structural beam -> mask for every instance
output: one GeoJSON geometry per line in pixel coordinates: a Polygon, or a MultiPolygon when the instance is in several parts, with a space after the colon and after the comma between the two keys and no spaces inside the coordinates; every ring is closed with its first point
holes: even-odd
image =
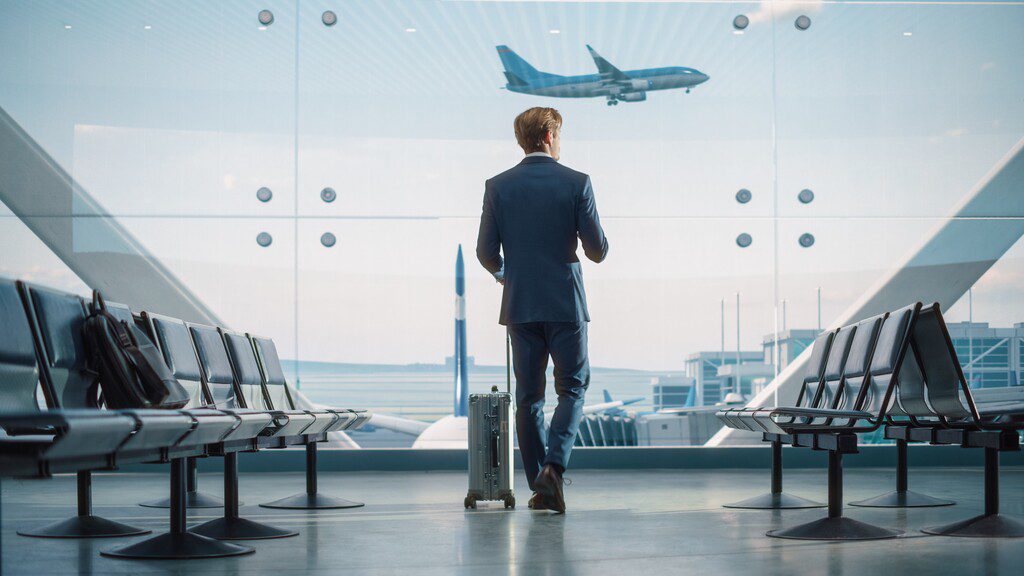
{"type": "Polygon", "coordinates": [[[218,316],[156,257],[152,254],[50,156],[4,109],[0,107],[0,200],[59,258],[91,288],[101,290],[108,300],[129,304],[135,310],[154,310],[189,321],[225,327],[218,316]],[[76,231],[79,237],[79,246],[75,246],[76,231]]]}

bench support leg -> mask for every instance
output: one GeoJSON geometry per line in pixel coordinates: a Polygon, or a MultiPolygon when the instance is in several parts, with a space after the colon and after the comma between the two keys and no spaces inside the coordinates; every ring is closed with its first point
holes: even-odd
{"type": "Polygon", "coordinates": [[[748,509],[786,509],[817,508],[824,507],[824,504],[782,492],[782,472],[783,468],[782,459],[782,442],[774,439],[771,443],[772,456],[771,461],[771,492],[738,502],[722,505],[727,508],[748,509]]]}
{"type": "Polygon", "coordinates": [[[133,544],[101,552],[103,556],[134,559],[177,559],[212,558],[241,555],[254,552],[253,548],[217,540],[186,531],[186,502],[187,466],[183,458],[171,460],[170,531],[133,544]]]}
{"type": "Polygon", "coordinates": [[[916,492],[910,491],[908,487],[908,446],[906,440],[898,439],[896,442],[897,452],[896,491],[891,492],[867,499],[849,503],[853,506],[866,507],[899,508],[930,507],[949,506],[955,504],[955,501],[936,498],[916,492]]]}
{"type": "MultiPolygon", "coordinates": [[[[186,495],[186,507],[190,509],[217,508],[224,506],[224,500],[210,494],[198,491],[197,459],[190,456],[187,460],[186,495]]],[[[141,506],[155,508],[170,508],[170,500],[166,498],[162,498],[146,502],[140,503],[141,506]]]]}
{"type": "Polygon", "coordinates": [[[869,540],[895,538],[903,532],[878,527],[852,519],[843,516],[842,505],[843,481],[842,453],[837,451],[829,451],[828,474],[828,514],[826,518],[800,525],[792,528],[768,531],[766,536],[786,539],[839,541],[848,540],[869,540]]]}
{"type": "Polygon", "coordinates": [[[314,440],[306,444],[306,492],[259,505],[260,507],[282,509],[334,509],[351,508],[364,506],[363,503],[351,501],[318,493],[317,462],[317,444],[314,440]]]}
{"type": "Polygon", "coordinates": [[[224,455],[224,477],[225,513],[223,517],[209,521],[192,529],[193,533],[220,540],[244,540],[281,538],[293,536],[297,536],[298,532],[286,530],[239,517],[237,452],[231,452],[224,455]]]}
{"type": "Polygon", "coordinates": [[[965,520],[942,526],[931,527],[923,529],[923,533],[946,536],[986,538],[1024,538],[1024,523],[1013,517],[1001,515],[999,511],[999,451],[994,448],[985,448],[985,467],[984,471],[985,487],[985,507],[984,514],[965,520]]]}
{"type": "Polygon", "coordinates": [[[105,538],[138,535],[150,533],[151,531],[92,515],[91,471],[78,471],[77,476],[77,496],[78,514],[71,518],[31,530],[19,531],[18,535],[42,538],[105,538]]]}

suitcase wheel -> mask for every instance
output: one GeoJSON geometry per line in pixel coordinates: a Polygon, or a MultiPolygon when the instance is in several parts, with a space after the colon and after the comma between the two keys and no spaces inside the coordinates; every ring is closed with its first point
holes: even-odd
{"type": "Polygon", "coordinates": [[[509,496],[504,499],[504,507],[507,509],[514,509],[515,507],[515,499],[513,496],[509,496]]]}

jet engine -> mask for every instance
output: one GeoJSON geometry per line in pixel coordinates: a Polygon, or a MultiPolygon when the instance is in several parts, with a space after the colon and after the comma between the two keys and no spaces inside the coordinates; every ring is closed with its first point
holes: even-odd
{"type": "Polygon", "coordinates": [[[646,92],[641,91],[637,92],[625,93],[618,96],[618,99],[623,101],[630,102],[638,102],[646,100],[646,92]]]}
{"type": "Polygon", "coordinates": [[[653,81],[648,80],[644,79],[633,79],[629,81],[628,86],[629,91],[638,92],[642,92],[651,88],[653,88],[653,81]]]}

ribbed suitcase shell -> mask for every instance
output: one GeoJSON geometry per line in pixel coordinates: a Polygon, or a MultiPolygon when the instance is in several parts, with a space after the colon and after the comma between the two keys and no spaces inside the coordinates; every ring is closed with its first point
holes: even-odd
{"type": "Polygon", "coordinates": [[[472,394],[469,399],[469,490],[465,500],[465,508],[475,508],[478,501],[502,500],[506,508],[513,508],[515,504],[513,488],[513,427],[511,417],[511,395],[506,392],[493,392],[489,394],[472,394]]]}

